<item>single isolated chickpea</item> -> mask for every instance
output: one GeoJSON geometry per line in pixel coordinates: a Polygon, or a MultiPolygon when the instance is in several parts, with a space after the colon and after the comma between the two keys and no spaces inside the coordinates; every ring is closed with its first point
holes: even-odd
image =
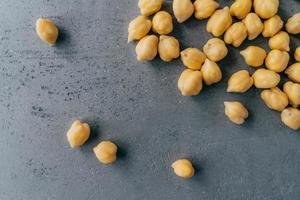
{"type": "Polygon", "coordinates": [[[160,10],[163,3],[163,0],[139,0],[138,5],[140,9],[141,14],[145,16],[149,16],[159,11],[160,10]]]}
{"type": "Polygon", "coordinates": [[[140,61],[147,61],[152,60],[156,57],[158,49],[158,40],[157,36],[153,35],[148,35],[150,36],[146,36],[139,41],[136,47],[137,60],[140,61]]]}
{"type": "Polygon", "coordinates": [[[218,65],[214,62],[209,60],[210,59],[206,59],[203,65],[201,70],[202,74],[202,76],[203,80],[206,85],[211,85],[218,82],[222,79],[222,74],[221,70],[218,65]]]}
{"type": "Polygon", "coordinates": [[[200,70],[206,58],[205,54],[203,52],[196,48],[187,48],[181,52],[181,59],[183,63],[187,68],[195,70],[200,70]]]}
{"type": "Polygon", "coordinates": [[[296,61],[300,62],[300,47],[297,47],[294,53],[294,57],[296,61]]]}
{"type": "Polygon", "coordinates": [[[262,18],[264,19],[268,19],[274,16],[278,11],[279,4],[279,0],[254,0],[254,4],[253,2],[255,12],[262,18]]]}
{"type": "Polygon", "coordinates": [[[228,50],[225,44],[222,39],[217,38],[213,38],[209,40],[208,40],[206,44],[204,45],[203,50],[206,56],[211,60],[215,62],[217,62],[221,60],[227,56],[228,52],[228,50]]]}
{"type": "Polygon", "coordinates": [[[244,107],[242,103],[236,101],[234,102],[225,101],[227,102],[224,102],[225,110],[225,114],[229,119],[231,121],[234,123],[239,125],[244,123],[246,118],[247,118],[249,114],[248,113],[247,109],[244,107]]]}
{"type": "Polygon", "coordinates": [[[49,19],[39,18],[36,23],[36,31],[40,39],[44,42],[52,46],[55,44],[58,37],[59,32],[57,26],[49,19]]]}
{"type": "Polygon", "coordinates": [[[144,16],[139,16],[133,20],[129,23],[128,30],[128,42],[130,42],[134,40],[139,40],[146,36],[149,31],[150,31],[152,24],[151,20],[148,19],[144,16]]]}
{"type": "Polygon", "coordinates": [[[225,8],[215,11],[213,15],[210,18],[207,23],[206,30],[207,28],[207,32],[211,33],[216,37],[222,36],[224,32],[231,26],[232,22],[232,18],[228,7],[225,7],[225,8]]]}
{"type": "Polygon", "coordinates": [[[232,75],[228,81],[227,93],[228,92],[244,93],[252,87],[254,80],[253,82],[253,78],[252,78],[247,70],[240,70],[232,75]]]}
{"type": "Polygon", "coordinates": [[[245,61],[249,66],[256,67],[262,66],[267,55],[266,51],[263,48],[255,46],[250,46],[239,53],[244,57],[245,61]]]}
{"type": "Polygon", "coordinates": [[[109,141],[101,141],[97,146],[93,148],[93,150],[97,158],[100,162],[104,164],[108,164],[113,163],[116,159],[117,155],[117,147],[113,142],[109,141]]]}
{"type": "Polygon", "coordinates": [[[189,160],[185,159],[181,159],[172,163],[172,167],[174,171],[175,174],[180,177],[185,178],[190,178],[194,176],[195,172],[194,168],[192,164],[189,160]]]}
{"type": "Polygon", "coordinates": [[[194,2],[195,14],[195,18],[200,20],[203,19],[209,18],[215,11],[215,10],[219,8],[220,5],[214,0],[197,0],[194,2]]]}
{"type": "Polygon", "coordinates": [[[264,22],[264,28],[262,34],[265,37],[272,37],[281,30],[284,24],[281,18],[279,17],[281,16],[276,15],[275,16],[269,19],[264,22]]]}
{"type": "Polygon", "coordinates": [[[201,91],[203,87],[202,79],[202,75],[200,71],[194,71],[190,69],[187,69],[183,71],[178,81],[178,88],[183,96],[193,96],[198,95],[201,91]]]}
{"type": "Polygon", "coordinates": [[[242,19],[246,17],[247,15],[251,10],[252,4],[252,0],[235,0],[235,2],[231,5],[230,10],[231,15],[237,17],[238,19],[242,19]]]}
{"type": "Polygon", "coordinates": [[[300,110],[299,110],[296,108],[288,107],[290,108],[287,108],[283,111],[282,111],[281,115],[281,119],[284,124],[288,127],[294,130],[298,130],[300,127],[300,110]]]}
{"type": "Polygon", "coordinates": [[[276,87],[280,81],[280,75],[273,71],[265,69],[257,69],[252,76],[254,81],[254,84],[256,88],[266,89],[276,87]]]}
{"type": "Polygon", "coordinates": [[[261,97],[267,106],[271,109],[278,111],[282,111],[287,107],[289,103],[287,95],[283,92],[277,87],[275,87],[270,89],[264,90],[261,93],[261,97]]]}
{"type": "Polygon", "coordinates": [[[77,120],[73,122],[70,128],[67,133],[67,138],[69,143],[72,148],[78,147],[84,144],[88,139],[90,135],[90,128],[88,124],[86,123],[82,123],[78,120],[77,120]]]}
{"type": "Polygon", "coordinates": [[[194,11],[194,6],[191,0],[173,0],[173,10],[175,17],[179,23],[182,23],[188,19],[193,15],[194,11]]]}
{"type": "Polygon", "coordinates": [[[227,30],[224,36],[224,39],[225,43],[230,44],[231,44],[235,47],[239,47],[247,37],[247,30],[245,25],[241,22],[237,22],[237,23],[232,24],[227,30]]]}
{"type": "Polygon", "coordinates": [[[286,94],[287,95],[290,102],[293,107],[298,107],[300,104],[300,84],[291,82],[292,81],[289,81],[285,83],[283,89],[286,94]]]}
{"type": "Polygon", "coordinates": [[[296,82],[300,83],[300,63],[296,63],[290,66],[285,70],[285,74],[287,74],[288,78],[293,81],[296,82]]]}
{"type": "Polygon", "coordinates": [[[243,19],[242,23],[243,22],[247,29],[248,37],[249,40],[252,40],[258,37],[261,32],[262,34],[263,28],[264,30],[264,25],[261,20],[258,16],[258,15],[254,13],[250,13],[243,19]]]}
{"type": "Polygon", "coordinates": [[[268,43],[270,48],[274,50],[275,49],[277,49],[283,51],[290,51],[290,39],[289,34],[283,31],[281,31],[272,37],[270,39],[268,43]]]}
{"type": "Polygon", "coordinates": [[[159,41],[158,50],[160,57],[163,61],[168,62],[179,57],[180,53],[180,46],[178,41],[175,37],[169,36],[161,35],[159,41]]]}
{"type": "Polygon", "coordinates": [[[274,71],[275,72],[281,72],[285,70],[288,65],[290,57],[288,53],[284,51],[281,51],[276,49],[271,51],[270,51],[267,56],[265,62],[266,67],[270,70],[274,71]]]}
{"type": "Polygon", "coordinates": [[[285,26],[286,29],[288,33],[293,34],[299,34],[300,32],[300,13],[298,13],[294,15],[290,18],[288,20],[285,26]]]}
{"type": "Polygon", "coordinates": [[[173,30],[173,26],[172,17],[168,12],[164,11],[159,11],[161,12],[156,13],[153,18],[152,23],[152,28],[154,32],[163,35],[168,34],[172,32],[173,30]]]}

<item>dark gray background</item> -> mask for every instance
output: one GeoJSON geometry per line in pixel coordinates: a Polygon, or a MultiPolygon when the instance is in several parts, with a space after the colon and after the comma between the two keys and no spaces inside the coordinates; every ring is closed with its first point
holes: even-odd
{"type": "MultiPolygon", "coordinates": [[[[224,77],[221,83],[204,89],[199,96],[190,98],[182,97],[177,89],[177,80],[184,68],[179,60],[169,63],[164,63],[158,59],[152,62],[136,62],[134,50],[135,43],[127,44],[127,28],[129,21],[138,15],[137,0],[18,0],[0,0],[0,125],[1,129],[0,146],[0,200],[86,200],[90,199],[113,200],[207,199],[212,200],[278,200],[285,199],[294,200],[300,198],[300,132],[288,130],[281,122],[279,113],[268,109],[259,97],[260,91],[253,88],[245,94],[229,94],[225,92],[228,78],[232,73],[240,69],[248,69],[238,52],[251,44],[267,47],[266,39],[260,38],[252,42],[246,42],[238,49],[230,47],[230,55],[220,63],[224,77]],[[92,127],[92,136],[86,145],[78,149],[70,149],[66,139],[66,132],[73,120],[78,118],[87,121],[92,127]],[[41,16],[51,18],[59,27],[61,33],[57,46],[51,48],[40,41],[35,32],[35,20],[41,16]],[[120,146],[119,160],[112,165],[102,165],[95,158],[92,149],[98,142],[109,138],[120,146]],[[250,117],[244,125],[237,126],[228,121],[223,112],[223,104],[224,100],[241,100],[250,111],[250,117]],[[182,180],[174,175],[170,166],[175,159],[190,157],[197,169],[197,175],[190,180],[182,180]]],[[[211,36],[205,30],[206,21],[197,21],[193,18],[181,25],[176,24],[173,34],[180,40],[182,49],[186,47],[202,47],[211,36]]],[[[300,2],[296,0],[281,0],[280,13],[285,20],[294,13],[300,10],[300,2]]],[[[292,36],[292,51],[299,43],[299,39],[292,36]]],[[[170,9],[172,1],[167,1],[163,9],[170,9]]],[[[221,1],[222,6],[231,4],[233,1],[221,1]]]]}

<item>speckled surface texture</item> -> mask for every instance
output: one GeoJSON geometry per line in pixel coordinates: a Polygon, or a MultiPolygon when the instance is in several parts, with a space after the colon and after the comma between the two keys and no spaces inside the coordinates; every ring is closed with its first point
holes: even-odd
{"type": "MultiPolygon", "coordinates": [[[[184,68],[179,60],[166,64],[157,59],[152,62],[138,63],[135,58],[134,43],[127,45],[127,26],[130,20],[138,15],[137,0],[42,0],[0,0],[0,125],[1,129],[0,146],[0,200],[95,200],[174,200],[178,199],[200,200],[294,200],[300,197],[300,137],[299,132],[288,130],[281,122],[279,113],[269,110],[259,97],[260,91],[253,88],[245,94],[229,94],[225,92],[227,80],[230,74],[240,69],[249,69],[239,55],[239,51],[251,44],[258,44],[267,48],[266,39],[260,38],[252,42],[246,42],[238,49],[230,47],[230,55],[220,63],[224,77],[221,83],[204,89],[199,96],[191,98],[183,98],[177,90],[177,79],[184,68]],[[70,149],[65,134],[72,121],[78,118],[86,121],[92,125],[92,136],[86,145],[78,149],[70,149]],[[34,27],[36,19],[42,16],[51,18],[58,25],[61,32],[58,45],[51,48],[41,42],[35,33],[34,27]],[[99,164],[91,150],[98,142],[109,138],[119,144],[120,152],[119,158],[115,164],[106,166],[99,164]],[[250,117],[243,126],[235,126],[224,117],[223,104],[224,100],[240,100],[249,108],[250,117]],[[175,176],[170,167],[172,161],[185,157],[190,158],[197,167],[197,175],[190,180],[183,180],[175,176]]],[[[205,31],[206,21],[197,21],[193,18],[181,25],[175,24],[176,28],[173,34],[180,39],[182,48],[189,47],[201,47],[212,36],[205,31]]],[[[300,9],[300,2],[296,0],[281,0],[280,12],[284,20],[300,9]]],[[[292,36],[292,51],[299,43],[299,36],[292,36]]],[[[170,10],[171,4],[169,0],[163,8],[170,10]]],[[[231,4],[233,1],[220,1],[222,5],[231,4]]]]}

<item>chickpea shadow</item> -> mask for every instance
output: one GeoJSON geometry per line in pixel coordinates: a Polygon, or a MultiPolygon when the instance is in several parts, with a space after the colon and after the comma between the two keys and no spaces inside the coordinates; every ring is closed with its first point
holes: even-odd
{"type": "Polygon", "coordinates": [[[59,48],[62,46],[64,46],[64,45],[69,43],[70,41],[70,37],[71,37],[67,30],[62,27],[58,27],[59,29],[59,33],[56,44],[56,47],[59,48]]]}
{"type": "Polygon", "coordinates": [[[100,138],[101,128],[99,125],[99,122],[94,121],[90,120],[86,120],[87,122],[90,126],[91,131],[90,136],[87,142],[85,143],[88,145],[93,145],[98,142],[99,138],[100,138]]]}

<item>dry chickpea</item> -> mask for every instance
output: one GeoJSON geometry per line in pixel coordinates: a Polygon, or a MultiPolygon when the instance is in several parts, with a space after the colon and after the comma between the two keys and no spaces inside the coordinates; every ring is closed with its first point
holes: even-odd
{"type": "Polygon", "coordinates": [[[158,49],[158,40],[157,36],[153,35],[148,35],[150,36],[146,36],[139,41],[136,47],[137,60],[140,61],[147,61],[152,60],[156,57],[158,49]]]}
{"type": "Polygon", "coordinates": [[[288,20],[285,26],[286,29],[288,33],[293,34],[299,34],[300,32],[300,13],[298,13],[294,15],[290,18],[288,20]]]}
{"type": "Polygon", "coordinates": [[[279,0],[254,0],[254,4],[253,2],[255,12],[261,17],[261,18],[266,19],[273,17],[278,11],[279,4],[279,0]]]}
{"type": "Polygon", "coordinates": [[[288,64],[289,60],[290,57],[288,53],[284,51],[281,51],[276,49],[271,51],[270,51],[267,56],[265,62],[267,68],[275,72],[281,72],[285,70],[288,64]]]}
{"type": "Polygon", "coordinates": [[[257,69],[252,76],[254,81],[254,84],[256,88],[260,88],[264,89],[276,87],[280,81],[280,75],[273,71],[265,69],[257,69]]]}
{"type": "Polygon", "coordinates": [[[279,111],[283,111],[288,105],[289,102],[288,99],[287,95],[283,92],[277,87],[275,87],[270,89],[264,90],[261,93],[261,97],[267,106],[271,109],[279,111]]]}
{"type": "Polygon", "coordinates": [[[300,104],[300,84],[291,82],[292,81],[289,81],[285,83],[283,89],[286,94],[287,95],[290,102],[293,107],[298,107],[300,104]]]}
{"type": "Polygon", "coordinates": [[[300,83],[300,63],[296,63],[290,66],[285,70],[285,74],[287,74],[288,78],[293,81],[296,82],[300,83]]]}
{"type": "Polygon", "coordinates": [[[203,19],[209,18],[215,11],[215,10],[219,8],[219,4],[214,0],[197,0],[194,2],[195,12],[195,18],[200,20],[203,19]]]}
{"type": "Polygon", "coordinates": [[[208,32],[213,34],[215,37],[219,37],[220,36],[229,28],[232,23],[232,18],[228,7],[225,7],[225,8],[215,11],[208,21],[207,24],[206,28],[208,32]]]}
{"type": "Polygon", "coordinates": [[[206,85],[211,85],[218,82],[222,79],[222,74],[221,70],[218,65],[214,62],[209,60],[210,59],[206,59],[203,65],[201,70],[202,74],[202,76],[203,80],[206,85]]]}
{"type": "Polygon", "coordinates": [[[247,70],[240,70],[232,75],[228,81],[227,93],[228,92],[234,92],[241,93],[245,92],[251,88],[253,84],[253,78],[252,78],[247,70]]]}
{"type": "Polygon", "coordinates": [[[204,45],[203,50],[206,56],[211,60],[215,62],[217,62],[221,60],[226,57],[227,53],[228,55],[228,50],[225,44],[221,39],[217,38],[213,38],[209,40],[208,40],[206,44],[204,45]]]}
{"type": "Polygon", "coordinates": [[[195,70],[200,70],[204,61],[205,61],[206,57],[204,53],[198,49],[196,48],[187,48],[181,52],[181,59],[183,63],[187,68],[195,70]]]}
{"type": "Polygon", "coordinates": [[[237,22],[237,23],[232,24],[227,30],[224,36],[224,40],[226,42],[224,43],[231,44],[235,47],[239,47],[242,43],[247,37],[247,30],[245,25],[241,22],[237,22]]]}
{"type": "Polygon", "coordinates": [[[138,5],[140,9],[141,14],[145,16],[149,16],[159,11],[160,10],[163,3],[163,0],[139,0],[138,5]]]}
{"type": "Polygon", "coordinates": [[[193,177],[195,172],[194,168],[192,164],[189,160],[185,159],[181,159],[172,163],[172,167],[174,171],[175,174],[180,177],[185,178],[189,178],[193,177]]]}
{"type": "Polygon", "coordinates": [[[242,23],[243,22],[247,29],[248,37],[249,40],[252,40],[258,37],[261,32],[263,31],[264,27],[264,25],[259,17],[254,13],[250,13],[243,19],[242,23]]]}
{"type": "Polygon", "coordinates": [[[300,47],[297,47],[294,53],[294,57],[296,61],[300,62],[300,47]]]}
{"type": "Polygon", "coordinates": [[[82,145],[87,141],[90,135],[90,128],[88,124],[86,123],[82,123],[78,120],[77,120],[73,122],[70,128],[67,133],[67,138],[69,143],[72,148],[81,146],[82,145]]]}
{"type": "Polygon", "coordinates": [[[238,19],[242,19],[246,17],[247,15],[251,10],[252,4],[252,0],[235,0],[235,2],[231,5],[230,10],[231,15],[237,17],[238,19]]]}
{"type": "Polygon", "coordinates": [[[173,11],[176,18],[179,23],[182,23],[188,19],[193,15],[194,11],[194,6],[191,0],[173,0],[173,11]]]}
{"type": "Polygon", "coordinates": [[[178,41],[175,37],[169,36],[161,35],[159,41],[158,50],[160,57],[163,61],[168,62],[179,57],[180,53],[180,46],[178,41]]]}
{"type": "Polygon", "coordinates": [[[281,117],[281,119],[284,124],[288,127],[292,129],[297,130],[300,128],[300,110],[299,110],[296,108],[288,107],[290,108],[286,108],[283,112],[282,110],[281,117]]]}
{"type": "Polygon", "coordinates": [[[224,101],[225,110],[225,114],[229,119],[231,121],[234,123],[239,125],[244,123],[246,118],[248,117],[248,112],[246,108],[244,107],[242,103],[236,101],[234,102],[230,102],[226,101],[225,103],[224,101]]]}
{"type": "Polygon", "coordinates": [[[255,46],[249,46],[244,50],[239,53],[244,57],[245,61],[249,66],[256,67],[262,66],[267,55],[266,51],[262,48],[255,46]]]}
{"type": "Polygon", "coordinates": [[[113,163],[116,159],[117,155],[117,146],[113,143],[110,141],[101,141],[97,146],[93,148],[93,150],[97,158],[100,162],[104,164],[108,164],[113,163]]]}
{"type": "Polygon", "coordinates": [[[128,30],[128,42],[130,42],[134,40],[139,40],[146,36],[149,31],[150,31],[152,24],[151,20],[148,19],[144,16],[139,16],[133,20],[129,23],[128,30]]]}
{"type": "Polygon", "coordinates": [[[289,51],[290,49],[290,39],[289,34],[283,31],[281,31],[275,35],[274,36],[270,38],[269,43],[269,47],[272,49],[277,49],[283,51],[289,51]]]}
{"type": "Polygon", "coordinates": [[[264,22],[264,28],[262,34],[265,37],[272,37],[281,30],[283,26],[283,22],[280,17],[281,16],[276,15],[275,16],[269,19],[264,22]]]}
{"type": "Polygon", "coordinates": [[[47,19],[39,18],[36,23],[36,31],[40,39],[44,42],[52,46],[55,44],[58,37],[58,33],[59,33],[57,26],[49,19],[47,19]]]}
{"type": "Polygon", "coordinates": [[[187,69],[183,71],[178,81],[178,88],[183,96],[193,96],[198,95],[201,91],[203,87],[202,80],[202,75],[200,71],[194,71],[190,69],[187,69]]]}
{"type": "Polygon", "coordinates": [[[164,11],[159,11],[161,12],[156,13],[153,18],[152,23],[152,28],[155,33],[158,33],[162,35],[171,33],[173,29],[173,26],[172,17],[168,12],[164,11]]]}

